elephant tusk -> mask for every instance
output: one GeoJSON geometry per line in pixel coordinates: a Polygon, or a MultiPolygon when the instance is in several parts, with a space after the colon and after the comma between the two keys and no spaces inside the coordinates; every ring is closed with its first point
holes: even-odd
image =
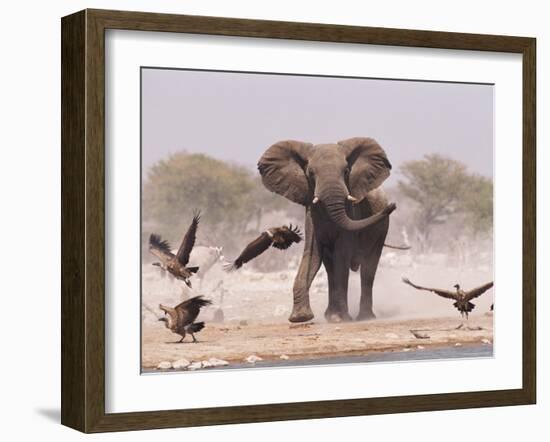
{"type": "Polygon", "coordinates": [[[320,199],[316,196],[315,196],[312,201],[312,204],[317,204],[319,200],[320,199]]]}
{"type": "Polygon", "coordinates": [[[348,200],[354,203],[358,201],[359,200],[351,195],[348,195],[347,197],[347,201],[348,200]]]}

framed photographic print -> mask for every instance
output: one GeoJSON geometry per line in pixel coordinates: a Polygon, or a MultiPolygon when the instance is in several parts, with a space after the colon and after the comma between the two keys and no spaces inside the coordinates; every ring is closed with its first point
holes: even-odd
{"type": "Polygon", "coordinates": [[[536,402],[535,307],[536,254],[535,241],[535,40],[531,38],[98,10],[87,10],[62,18],[62,423],[85,432],[96,432],[528,404],[536,402]]]}

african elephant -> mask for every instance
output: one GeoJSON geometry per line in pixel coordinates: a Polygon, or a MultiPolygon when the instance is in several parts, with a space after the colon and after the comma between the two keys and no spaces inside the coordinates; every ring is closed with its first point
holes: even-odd
{"type": "Polygon", "coordinates": [[[353,138],[334,144],[315,145],[298,141],[281,141],[268,148],[258,162],[258,169],[266,188],[285,197],[294,202],[305,206],[305,244],[302,258],[293,288],[293,309],[288,321],[303,322],[314,318],[309,299],[309,290],[312,282],[321,265],[325,266],[328,279],[328,306],[325,312],[326,321],[335,322],[350,320],[347,297],[349,270],[360,270],[361,284],[360,310],[357,320],[375,319],[372,307],[372,288],[377,267],[389,225],[389,215],[397,206],[389,203],[380,185],[390,174],[391,165],[383,149],[375,140],[368,138],[353,138]]]}

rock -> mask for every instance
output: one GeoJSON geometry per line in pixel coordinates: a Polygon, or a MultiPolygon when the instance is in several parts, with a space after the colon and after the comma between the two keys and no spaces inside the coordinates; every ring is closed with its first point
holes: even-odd
{"type": "Polygon", "coordinates": [[[180,359],[178,360],[173,362],[172,365],[173,368],[176,369],[180,370],[185,369],[192,363],[186,359],[180,359]]]}
{"type": "Polygon", "coordinates": [[[280,359],[283,360],[288,360],[289,358],[289,356],[285,354],[281,354],[283,355],[280,355],[280,359]]]}
{"type": "Polygon", "coordinates": [[[212,367],[225,366],[229,365],[229,362],[221,359],[215,358],[210,358],[208,361],[212,367]]]}
{"type": "Polygon", "coordinates": [[[456,344],[455,342],[455,346],[457,347],[462,346],[462,344],[457,342],[456,344]]]}
{"type": "Polygon", "coordinates": [[[341,329],[341,327],[335,327],[334,331],[335,330],[336,331],[340,331],[341,329]]]}
{"type": "Polygon", "coordinates": [[[289,329],[293,329],[308,328],[310,327],[315,323],[311,322],[308,322],[304,323],[299,323],[291,324],[289,325],[289,329]]]}
{"type": "Polygon", "coordinates": [[[196,370],[202,368],[202,363],[199,361],[193,361],[188,365],[187,370],[196,370]]]}
{"type": "Polygon", "coordinates": [[[247,362],[253,364],[257,362],[262,360],[262,358],[256,355],[250,355],[244,360],[247,362]]]}
{"type": "Polygon", "coordinates": [[[201,368],[208,368],[213,366],[209,360],[205,360],[201,361],[201,368]]]}
{"type": "Polygon", "coordinates": [[[408,352],[412,350],[409,348],[405,348],[401,350],[403,351],[401,352],[408,352]]]}
{"type": "Polygon", "coordinates": [[[485,338],[480,341],[485,345],[490,345],[491,343],[491,341],[487,339],[485,339],[485,338]]]}
{"type": "Polygon", "coordinates": [[[248,321],[246,320],[240,320],[239,323],[240,326],[246,326],[248,325],[248,321]]]}
{"type": "Polygon", "coordinates": [[[468,325],[467,330],[472,331],[479,331],[484,330],[484,328],[480,326],[471,327],[469,326],[468,325]]]}
{"type": "Polygon", "coordinates": [[[426,347],[423,347],[425,346],[419,345],[418,344],[417,349],[422,350],[426,347]]]}
{"type": "Polygon", "coordinates": [[[173,368],[172,367],[172,363],[168,361],[163,361],[159,363],[157,367],[158,369],[162,369],[164,370],[173,368]]]}
{"type": "Polygon", "coordinates": [[[386,333],[385,336],[386,338],[391,339],[397,339],[400,337],[395,333],[386,333]]]}
{"type": "Polygon", "coordinates": [[[427,334],[419,331],[414,330],[410,330],[414,337],[418,339],[428,339],[431,337],[427,334]]]}

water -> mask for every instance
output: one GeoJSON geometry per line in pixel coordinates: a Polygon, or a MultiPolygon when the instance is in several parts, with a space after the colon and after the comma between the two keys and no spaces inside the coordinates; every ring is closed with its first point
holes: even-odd
{"type": "Polygon", "coordinates": [[[309,366],[356,363],[373,363],[413,361],[432,360],[441,360],[463,358],[484,358],[493,356],[493,345],[466,345],[464,346],[459,346],[418,349],[407,351],[377,352],[366,355],[341,357],[341,356],[301,360],[259,361],[254,364],[245,363],[235,364],[230,364],[222,369],[230,369],[284,367],[309,366]]]}
{"type": "MultiPolygon", "coordinates": [[[[399,362],[407,362],[429,360],[443,360],[462,359],[485,358],[493,356],[493,344],[488,345],[471,345],[417,349],[406,351],[400,350],[384,352],[377,352],[366,355],[354,356],[338,356],[322,358],[295,360],[297,359],[259,361],[254,364],[246,363],[232,363],[227,366],[197,370],[197,372],[237,369],[272,368],[298,367],[309,366],[316,366],[358,363],[376,363],[399,362]]],[[[142,371],[142,374],[165,373],[180,373],[183,371],[173,370],[167,370],[149,369],[142,371]]]]}

